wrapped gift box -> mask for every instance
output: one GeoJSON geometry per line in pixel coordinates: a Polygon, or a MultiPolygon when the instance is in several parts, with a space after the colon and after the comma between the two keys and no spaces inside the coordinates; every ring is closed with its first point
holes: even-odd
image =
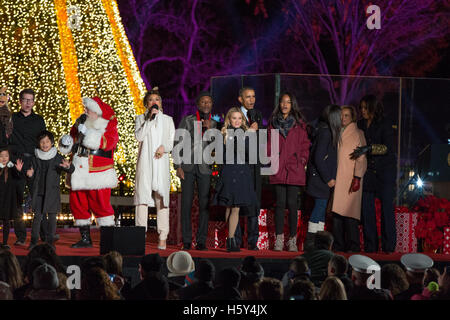
{"type": "Polygon", "coordinates": [[[228,234],[228,230],[226,222],[222,221],[209,221],[208,224],[208,235],[206,245],[209,248],[225,248],[226,246],[226,239],[228,234]]]}
{"type": "Polygon", "coordinates": [[[269,236],[267,224],[267,214],[268,210],[266,209],[261,209],[260,212],[258,219],[259,231],[259,235],[257,243],[257,247],[261,250],[265,250],[269,249],[269,236]]]}
{"type": "Polygon", "coordinates": [[[417,252],[417,239],[415,235],[415,228],[417,224],[418,220],[418,213],[404,212],[397,212],[395,217],[396,221],[396,228],[397,236],[396,247],[395,252],[408,253],[417,252]]]}
{"type": "Polygon", "coordinates": [[[445,254],[450,254],[450,227],[445,227],[444,230],[444,235],[443,252],[445,254]]]}

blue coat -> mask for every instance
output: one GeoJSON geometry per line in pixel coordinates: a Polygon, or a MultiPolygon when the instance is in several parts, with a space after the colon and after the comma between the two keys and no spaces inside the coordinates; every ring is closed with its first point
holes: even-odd
{"type": "Polygon", "coordinates": [[[328,199],[330,194],[330,189],[327,183],[332,179],[336,179],[337,161],[337,148],[334,147],[332,141],[332,134],[327,124],[321,122],[313,139],[313,143],[307,169],[307,188],[306,190],[309,195],[316,198],[328,199]]]}

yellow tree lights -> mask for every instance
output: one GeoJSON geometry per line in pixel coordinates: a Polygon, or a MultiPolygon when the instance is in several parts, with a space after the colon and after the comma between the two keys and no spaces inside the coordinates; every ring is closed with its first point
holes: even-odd
{"type": "MultiPolygon", "coordinates": [[[[0,1],[0,86],[7,86],[12,97],[10,106],[13,111],[18,111],[18,93],[25,88],[33,88],[37,94],[35,111],[43,116],[49,130],[53,131],[57,138],[68,132],[72,124],[83,111],[80,98],[98,96],[115,110],[118,119],[119,143],[115,156],[117,173],[126,177],[124,182],[129,188],[133,186],[137,153],[137,143],[134,137],[134,122],[135,116],[145,111],[142,102],[146,89],[141,77],[122,24],[116,0],[95,0],[91,1],[79,0],[29,0],[25,1],[4,0],[0,1]]],[[[172,178],[172,191],[178,189],[179,185],[178,179],[172,178]]]]}

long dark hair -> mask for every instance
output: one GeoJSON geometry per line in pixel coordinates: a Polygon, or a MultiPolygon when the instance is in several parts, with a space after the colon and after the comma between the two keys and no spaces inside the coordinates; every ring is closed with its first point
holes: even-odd
{"type": "Polygon", "coordinates": [[[297,123],[306,125],[306,119],[303,114],[302,114],[298,105],[296,97],[291,93],[289,92],[284,92],[280,95],[278,103],[273,112],[271,116],[271,121],[273,124],[273,120],[277,118],[278,116],[282,114],[280,108],[281,101],[283,97],[283,96],[288,95],[291,101],[291,106],[290,115],[292,115],[297,123]]]}
{"type": "Polygon", "coordinates": [[[323,110],[319,120],[327,124],[332,135],[333,147],[337,147],[340,137],[341,124],[341,120],[340,116],[341,114],[341,110],[340,106],[333,104],[326,106],[323,110]]]}
{"type": "Polygon", "coordinates": [[[365,102],[367,110],[370,115],[373,115],[373,119],[376,121],[383,119],[384,109],[382,102],[378,100],[376,96],[371,94],[363,96],[360,101],[359,107],[361,110],[361,106],[362,102],[365,102]]]}

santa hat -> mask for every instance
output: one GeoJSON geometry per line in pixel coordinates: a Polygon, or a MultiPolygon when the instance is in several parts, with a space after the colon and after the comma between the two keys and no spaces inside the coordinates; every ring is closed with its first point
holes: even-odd
{"type": "Polygon", "coordinates": [[[103,118],[107,120],[111,120],[114,115],[115,115],[113,110],[109,105],[105,103],[98,97],[88,98],[90,97],[87,97],[83,98],[83,105],[88,109],[94,112],[103,118]]]}

